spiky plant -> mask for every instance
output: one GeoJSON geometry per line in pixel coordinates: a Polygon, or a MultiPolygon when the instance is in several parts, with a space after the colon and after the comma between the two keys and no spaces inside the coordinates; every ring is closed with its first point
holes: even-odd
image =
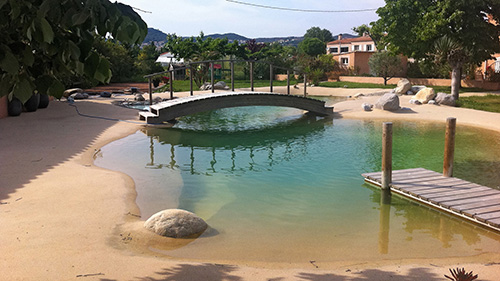
{"type": "Polygon", "coordinates": [[[451,269],[451,267],[449,270],[452,276],[452,277],[445,275],[444,276],[449,279],[453,281],[470,281],[474,280],[478,278],[478,274],[475,275],[474,276],[472,271],[467,273],[465,272],[464,268],[451,269]]]}

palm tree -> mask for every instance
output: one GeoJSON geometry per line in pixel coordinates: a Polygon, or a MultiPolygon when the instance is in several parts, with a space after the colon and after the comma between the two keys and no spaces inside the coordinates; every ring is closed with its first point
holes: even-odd
{"type": "Polygon", "coordinates": [[[459,42],[445,35],[435,41],[434,46],[434,57],[437,62],[447,62],[450,66],[452,70],[451,81],[451,93],[457,101],[459,97],[459,92],[461,81],[462,66],[467,62],[470,56],[470,52],[463,47],[459,42]]]}

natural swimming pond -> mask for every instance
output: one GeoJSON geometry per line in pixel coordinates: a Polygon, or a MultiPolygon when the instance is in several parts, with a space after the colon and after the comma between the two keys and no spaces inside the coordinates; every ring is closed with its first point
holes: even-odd
{"type": "MultiPolygon", "coordinates": [[[[340,119],[332,120],[303,116],[299,110],[270,107],[245,107],[219,110],[182,118],[173,129],[145,129],[101,148],[101,156],[95,160],[96,165],[124,172],[134,179],[138,195],[137,202],[144,220],[157,211],[170,208],[186,209],[199,215],[214,229],[182,247],[165,245],[154,246],[152,250],[174,257],[251,262],[287,263],[345,261],[370,261],[379,259],[468,257],[484,253],[500,253],[500,236],[471,224],[394,196],[389,205],[381,204],[380,191],[363,182],[361,173],[381,170],[381,140],[382,122],[340,119]]],[[[461,126],[458,119],[454,176],[491,187],[500,186],[500,137],[497,133],[461,126]]],[[[394,122],[393,169],[421,167],[441,172],[444,144],[444,124],[394,122]]]]}

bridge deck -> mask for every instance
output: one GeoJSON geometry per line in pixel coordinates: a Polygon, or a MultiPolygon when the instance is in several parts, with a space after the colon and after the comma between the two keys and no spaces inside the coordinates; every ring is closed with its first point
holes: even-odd
{"type": "MultiPolygon", "coordinates": [[[[439,173],[421,168],[398,170],[392,172],[392,184],[390,184],[391,191],[411,199],[454,215],[482,225],[490,229],[500,231],[500,190],[476,184],[456,178],[444,177],[439,173]]],[[[381,186],[381,172],[374,172],[362,174],[366,181],[377,186],[381,186]]]]}
{"type": "Polygon", "coordinates": [[[309,98],[300,96],[272,93],[246,92],[222,92],[220,93],[203,94],[192,96],[179,98],[159,103],[150,107],[150,112],[140,112],[140,120],[144,120],[149,124],[161,123],[172,120],[179,117],[200,112],[229,107],[248,106],[280,106],[297,108],[308,111],[321,116],[333,115],[333,107],[326,107],[324,101],[309,98]]]}

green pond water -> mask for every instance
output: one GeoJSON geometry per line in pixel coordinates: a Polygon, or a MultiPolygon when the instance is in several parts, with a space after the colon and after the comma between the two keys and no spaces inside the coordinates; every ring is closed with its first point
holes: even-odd
{"type": "MultiPolygon", "coordinates": [[[[194,212],[207,221],[211,229],[197,239],[185,241],[184,246],[152,246],[151,250],[175,257],[220,260],[256,261],[274,263],[297,263],[311,261],[366,261],[382,259],[462,257],[488,253],[500,253],[500,236],[479,227],[393,195],[389,204],[382,204],[380,191],[364,182],[361,173],[380,171],[382,121],[368,121],[341,119],[332,120],[303,116],[299,110],[273,107],[245,107],[219,110],[182,118],[172,129],[146,129],[103,147],[95,162],[99,166],[124,172],[134,179],[137,192],[137,202],[144,220],[161,209],[180,208],[194,212]]],[[[500,185],[500,137],[498,133],[461,126],[458,119],[454,176],[494,188],[500,185]]],[[[445,124],[393,122],[393,169],[421,167],[440,172],[442,168],[445,124]]]]}

